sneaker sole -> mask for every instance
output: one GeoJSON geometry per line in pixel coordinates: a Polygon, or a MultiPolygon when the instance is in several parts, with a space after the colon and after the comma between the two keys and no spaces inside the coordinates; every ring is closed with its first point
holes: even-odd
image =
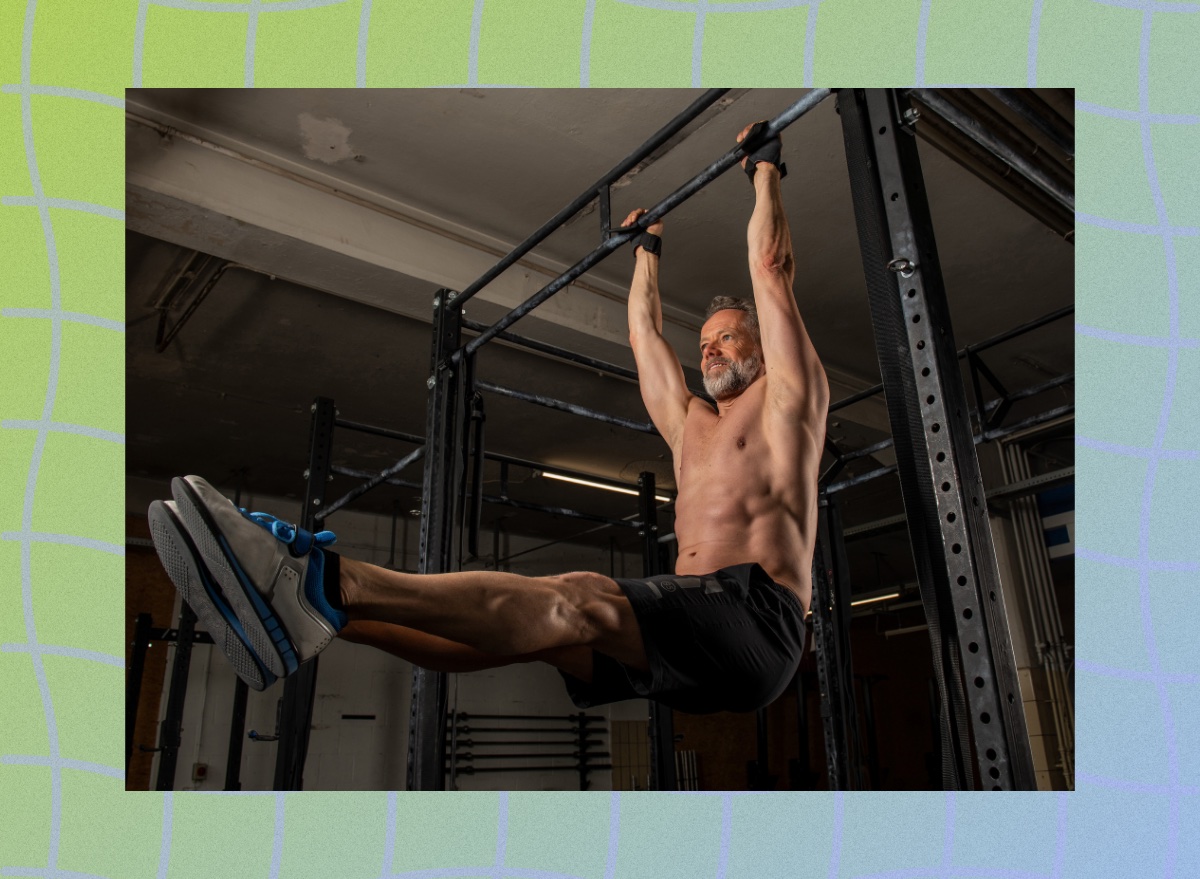
{"type": "Polygon", "coordinates": [[[214,580],[208,573],[182,523],[162,501],[155,501],[149,508],[148,516],[153,542],[161,562],[177,590],[211,636],[215,646],[225,654],[237,674],[251,688],[261,692],[277,679],[255,655],[232,611],[225,602],[214,580]]]}
{"type": "Polygon", "coordinates": [[[187,481],[178,477],[172,480],[172,492],[184,526],[194,542],[202,559],[217,582],[243,629],[255,654],[262,659],[268,670],[279,678],[289,675],[298,667],[295,651],[281,623],[266,601],[241,571],[235,555],[202,500],[187,481]]]}

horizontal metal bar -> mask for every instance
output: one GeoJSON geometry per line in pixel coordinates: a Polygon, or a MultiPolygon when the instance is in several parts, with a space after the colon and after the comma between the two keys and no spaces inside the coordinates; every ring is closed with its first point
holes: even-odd
{"type": "MultiPolygon", "coordinates": [[[[1005,403],[1027,398],[1067,383],[1074,379],[1074,373],[1069,373],[1038,385],[1008,394],[1005,398],[999,398],[988,401],[984,406],[985,414],[994,410],[1005,403]]],[[[890,437],[867,447],[842,454],[841,458],[842,462],[847,462],[870,456],[893,446],[894,440],[890,437]]],[[[971,414],[978,414],[974,409],[971,414]]],[[[981,441],[977,437],[975,442],[981,441]]],[[[992,438],[989,433],[988,439],[992,438]]]]}
{"type": "MultiPolygon", "coordinates": [[[[614,230],[611,237],[540,291],[509,312],[484,332],[454,354],[453,360],[461,360],[462,356],[472,354],[497,335],[530,312],[647,228],[740,161],[746,151],[740,143],[638,218],[636,226],[626,229],[614,230]]],[[[775,136],[831,94],[830,89],[814,89],[769,122],[763,138],[775,136]]]]}
{"type": "MultiPolygon", "coordinates": [[[[1010,426],[989,431],[981,435],[975,435],[973,439],[976,445],[1001,439],[1029,428],[1050,422],[1067,415],[1073,415],[1075,408],[1074,404],[1068,404],[1028,418],[1010,426]]],[[[877,469],[831,485],[824,489],[825,494],[832,494],[872,480],[896,471],[896,466],[877,469]]]]}
{"type": "MultiPolygon", "coordinates": [[[[563,359],[569,362],[613,376],[638,381],[638,375],[636,371],[587,356],[553,345],[535,340],[506,331],[498,334],[498,338],[528,349],[563,359]]],[[[488,329],[486,325],[463,318],[462,323],[463,327],[478,332],[482,332],[488,329]]],[[[696,388],[687,388],[695,395],[707,398],[707,394],[696,388]]]]}
{"type": "Polygon", "coordinates": [[[425,439],[419,436],[381,427],[340,419],[336,419],[335,426],[360,432],[391,438],[420,445],[424,445],[425,439]]]}
{"type": "Polygon", "coordinates": [[[987,494],[987,501],[1016,499],[1024,496],[1074,482],[1075,478],[1075,470],[1074,466],[1064,468],[1007,485],[987,494]]]}
{"type": "Polygon", "coordinates": [[[612,756],[609,752],[595,752],[587,751],[583,753],[577,752],[549,753],[539,753],[487,754],[475,754],[471,752],[454,752],[454,762],[471,762],[477,760],[539,759],[566,759],[573,758],[577,760],[581,757],[593,758],[607,758],[612,756]]]}
{"type": "Polygon", "coordinates": [[[1009,426],[988,431],[981,436],[974,438],[977,444],[982,441],[994,441],[1022,431],[1029,428],[1041,425],[1067,415],[1073,416],[1076,406],[1072,403],[1028,418],[1009,426]]]}
{"type": "Polygon", "coordinates": [[[640,422],[599,412],[582,406],[542,395],[527,393],[488,382],[476,380],[475,387],[481,390],[516,399],[603,422],[654,435],[659,435],[657,430],[651,422],[640,422]]]}
{"type": "MultiPolygon", "coordinates": [[[[562,348],[505,331],[497,334],[498,338],[531,350],[552,355],[570,362],[614,376],[638,381],[636,371],[602,361],[562,348]]],[[[488,329],[487,325],[463,318],[462,327],[481,333],[488,329]]]]}
{"type": "Polygon", "coordinates": [[[967,346],[958,353],[960,359],[970,352],[978,353],[991,347],[1060,319],[1074,313],[1076,307],[1072,304],[1066,306],[992,337],[967,346]]]}
{"type": "MultiPolygon", "coordinates": [[[[455,766],[455,773],[469,775],[502,772],[560,771],[578,772],[580,768],[579,764],[562,766],[529,766],[507,767],[491,767],[455,766]]],[[[610,770],[614,767],[610,764],[588,764],[583,767],[588,772],[604,770],[610,770]]]]}
{"type": "MultiPolygon", "coordinates": [[[[988,502],[1013,499],[1073,482],[1075,475],[1075,468],[1071,466],[989,491],[986,498],[988,502]]],[[[865,537],[895,529],[906,524],[907,518],[904,513],[843,529],[843,537],[848,540],[854,538],[865,537]]]]}
{"type": "MultiPolygon", "coordinates": [[[[159,642],[177,642],[179,638],[179,628],[150,628],[149,633],[148,643],[159,642]]],[[[193,643],[208,644],[216,643],[209,632],[202,630],[193,629],[191,639],[193,643]]]]}
{"type": "Polygon", "coordinates": [[[1073,159],[1075,154],[1074,141],[1065,134],[1066,124],[1052,109],[1035,97],[1035,101],[1031,101],[1021,90],[1008,88],[989,88],[988,91],[1002,103],[1048,138],[1053,145],[1073,159]],[[1043,103],[1040,108],[1036,103],[1043,103]]]}
{"type": "Polygon", "coordinates": [[[361,485],[353,489],[341,498],[318,511],[314,514],[314,518],[319,522],[351,502],[384,482],[417,460],[424,456],[426,447],[422,446],[409,454],[390,467],[373,476],[361,485]]]}
{"type": "Polygon", "coordinates": [[[855,537],[866,536],[886,531],[907,522],[907,517],[903,514],[893,516],[843,529],[843,538],[848,539],[855,537]]]}
{"type": "Polygon", "coordinates": [[[824,494],[833,494],[870,481],[883,476],[897,471],[897,465],[892,465],[887,467],[876,469],[864,474],[834,483],[824,490],[824,494]]]}
{"type": "Polygon", "coordinates": [[[636,528],[640,526],[640,521],[625,521],[592,514],[584,513],[571,509],[535,504],[511,499],[485,495],[482,501],[492,504],[577,519],[596,522],[609,526],[636,528]]]}
{"type": "Polygon", "coordinates": [[[563,727],[480,727],[465,723],[457,722],[453,725],[461,731],[470,733],[485,732],[516,732],[521,733],[530,732],[575,734],[576,730],[569,726],[563,727]]]}
{"type": "MultiPolygon", "coordinates": [[[[640,521],[626,521],[580,512],[572,509],[535,504],[502,497],[484,495],[483,501],[490,504],[515,508],[601,523],[607,526],[639,527],[640,521]]],[[[358,470],[334,464],[330,470],[336,474],[362,479],[372,478],[375,474],[369,471],[358,470]]],[[[421,483],[393,478],[387,478],[387,484],[405,488],[422,489],[421,483]]]]}
{"type": "MultiPolygon", "coordinates": [[[[957,356],[960,360],[972,352],[977,353],[1043,326],[1073,313],[1076,307],[1072,304],[1064,307],[994,336],[966,346],[957,352],[957,356]]],[[[880,393],[883,389],[883,384],[877,384],[830,405],[827,411],[832,412],[856,403],[880,393]]]]}
{"type": "MultiPolygon", "coordinates": [[[[346,476],[359,479],[369,479],[376,475],[375,471],[369,471],[347,467],[339,465],[331,465],[330,469],[334,474],[346,476]]],[[[390,477],[384,481],[390,485],[400,487],[422,489],[422,484],[418,482],[390,477]]]]}
{"type": "Polygon", "coordinates": [[[685,127],[730,90],[727,89],[709,89],[684,110],[571,202],[463,291],[456,299],[459,305],[468,300],[597,197],[600,189],[618,180],[685,127]]]}
{"type": "Polygon", "coordinates": [[[456,720],[469,719],[495,719],[518,720],[550,720],[567,722],[590,721],[605,721],[607,717],[600,715],[561,715],[507,714],[491,714],[468,712],[455,712],[451,717],[456,720]]]}
{"type": "Polygon", "coordinates": [[[883,385],[880,383],[866,389],[834,403],[828,407],[828,411],[832,412],[849,406],[878,394],[883,390],[883,385]]]}
{"type": "Polygon", "coordinates": [[[984,407],[985,413],[989,413],[1007,401],[1013,402],[1036,395],[1074,381],[1076,373],[1070,372],[1041,384],[1010,393],[1003,399],[998,398],[987,402],[984,407]]]}
{"type": "Polygon", "coordinates": [[[1052,179],[1048,174],[997,137],[976,119],[961,111],[933,89],[913,88],[905,92],[1008,164],[1069,210],[1074,212],[1074,194],[1052,179]]]}
{"type": "Polygon", "coordinates": [[[873,455],[878,452],[891,447],[894,443],[892,438],[890,437],[867,447],[842,454],[842,461],[846,462],[873,455]]]}
{"type": "MultiPolygon", "coordinates": [[[[608,486],[636,491],[637,487],[635,483],[627,483],[555,465],[550,465],[499,453],[485,452],[486,459],[501,463],[506,463],[538,471],[548,471],[594,482],[608,486]]],[[[426,441],[423,437],[385,428],[339,420],[335,424],[348,429],[375,434],[421,445],[426,441]]],[[[372,477],[375,473],[345,467],[333,466],[332,471],[337,474],[366,479],[372,477]]],[[[147,538],[127,538],[126,545],[138,545],[152,548],[154,543],[147,538]]],[[[419,484],[392,478],[388,478],[388,484],[405,487],[421,487],[419,484]]]]}
{"type": "Polygon", "coordinates": [[[488,452],[484,455],[490,460],[540,471],[550,471],[559,474],[587,480],[611,487],[637,491],[636,483],[627,483],[555,465],[548,465],[509,455],[488,452]]]}
{"type": "MultiPolygon", "coordinates": [[[[455,748],[472,748],[496,746],[526,746],[530,745],[558,747],[577,747],[579,743],[578,736],[574,736],[563,741],[531,740],[511,740],[491,741],[471,739],[458,739],[453,743],[455,748]]],[[[606,742],[603,738],[585,739],[584,743],[586,747],[599,746],[605,746],[606,742]]],[[[447,747],[452,746],[448,739],[447,747]]]]}

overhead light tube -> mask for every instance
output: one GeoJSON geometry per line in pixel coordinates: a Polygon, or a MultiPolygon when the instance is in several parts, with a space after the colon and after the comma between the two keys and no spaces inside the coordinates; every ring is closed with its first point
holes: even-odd
{"type": "Polygon", "coordinates": [[[899,598],[900,594],[899,591],[860,599],[851,602],[852,607],[871,603],[899,598]]]}
{"type": "MultiPolygon", "coordinates": [[[[554,473],[549,471],[541,471],[542,476],[548,478],[566,482],[610,491],[638,497],[639,492],[633,489],[614,486],[554,473]]],[[[671,498],[656,495],[655,500],[664,503],[670,502],[671,498]]]]}

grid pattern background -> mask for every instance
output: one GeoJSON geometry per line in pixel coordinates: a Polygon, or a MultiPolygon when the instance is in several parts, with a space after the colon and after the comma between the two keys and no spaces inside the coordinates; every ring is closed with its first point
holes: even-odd
{"type": "Polygon", "coordinates": [[[624,879],[631,877],[791,877],[1052,879],[1101,876],[1186,877],[1200,873],[1200,647],[1191,618],[1200,563],[1196,498],[1200,478],[1200,3],[1160,0],[1010,0],[989,4],[921,0],[255,0],[0,0],[0,600],[0,876],[61,877],[493,877],[624,879]],[[123,88],[130,86],[792,86],[841,84],[1071,86],[1077,88],[1078,632],[1078,790],[1070,794],[578,794],[126,794],[123,790],[123,88]]]}

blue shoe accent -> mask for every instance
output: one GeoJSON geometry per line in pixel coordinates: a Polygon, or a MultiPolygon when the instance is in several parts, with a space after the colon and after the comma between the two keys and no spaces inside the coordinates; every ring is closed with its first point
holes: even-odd
{"type": "Polygon", "coordinates": [[[240,509],[244,516],[272,533],[275,538],[288,545],[293,558],[312,553],[304,586],[306,598],[317,609],[338,632],[348,624],[348,615],[331,607],[326,597],[323,586],[324,556],[320,548],[334,544],[337,538],[333,532],[324,530],[314,534],[293,524],[281,520],[271,514],[260,512],[250,512],[240,509]]]}
{"type": "Polygon", "coordinates": [[[299,663],[293,646],[281,624],[269,605],[256,590],[232,551],[224,535],[219,535],[218,541],[225,553],[231,567],[244,589],[246,594],[263,623],[265,629],[279,653],[285,667],[284,676],[292,674],[298,667],[299,663]]]}
{"type": "Polygon", "coordinates": [[[264,680],[264,686],[270,686],[277,678],[266,667],[250,646],[250,642],[246,633],[236,615],[225,600],[223,595],[200,560],[197,553],[193,550],[196,563],[201,582],[209,599],[225,621],[247,648],[247,652],[251,657],[262,675],[264,680]]]}
{"type": "MultiPolygon", "coordinates": [[[[335,630],[340,632],[348,623],[348,615],[343,611],[337,610],[330,605],[326,597],[323,584],[324,568],[324,553],[318,548],[313,550],[307,574],[305,585],[305,594],[311,604],[318,611],[334,626],[335,630]]],[[[321,532],[314,536],[319,541],[322,535],[331,532],[321,532]]]]}

